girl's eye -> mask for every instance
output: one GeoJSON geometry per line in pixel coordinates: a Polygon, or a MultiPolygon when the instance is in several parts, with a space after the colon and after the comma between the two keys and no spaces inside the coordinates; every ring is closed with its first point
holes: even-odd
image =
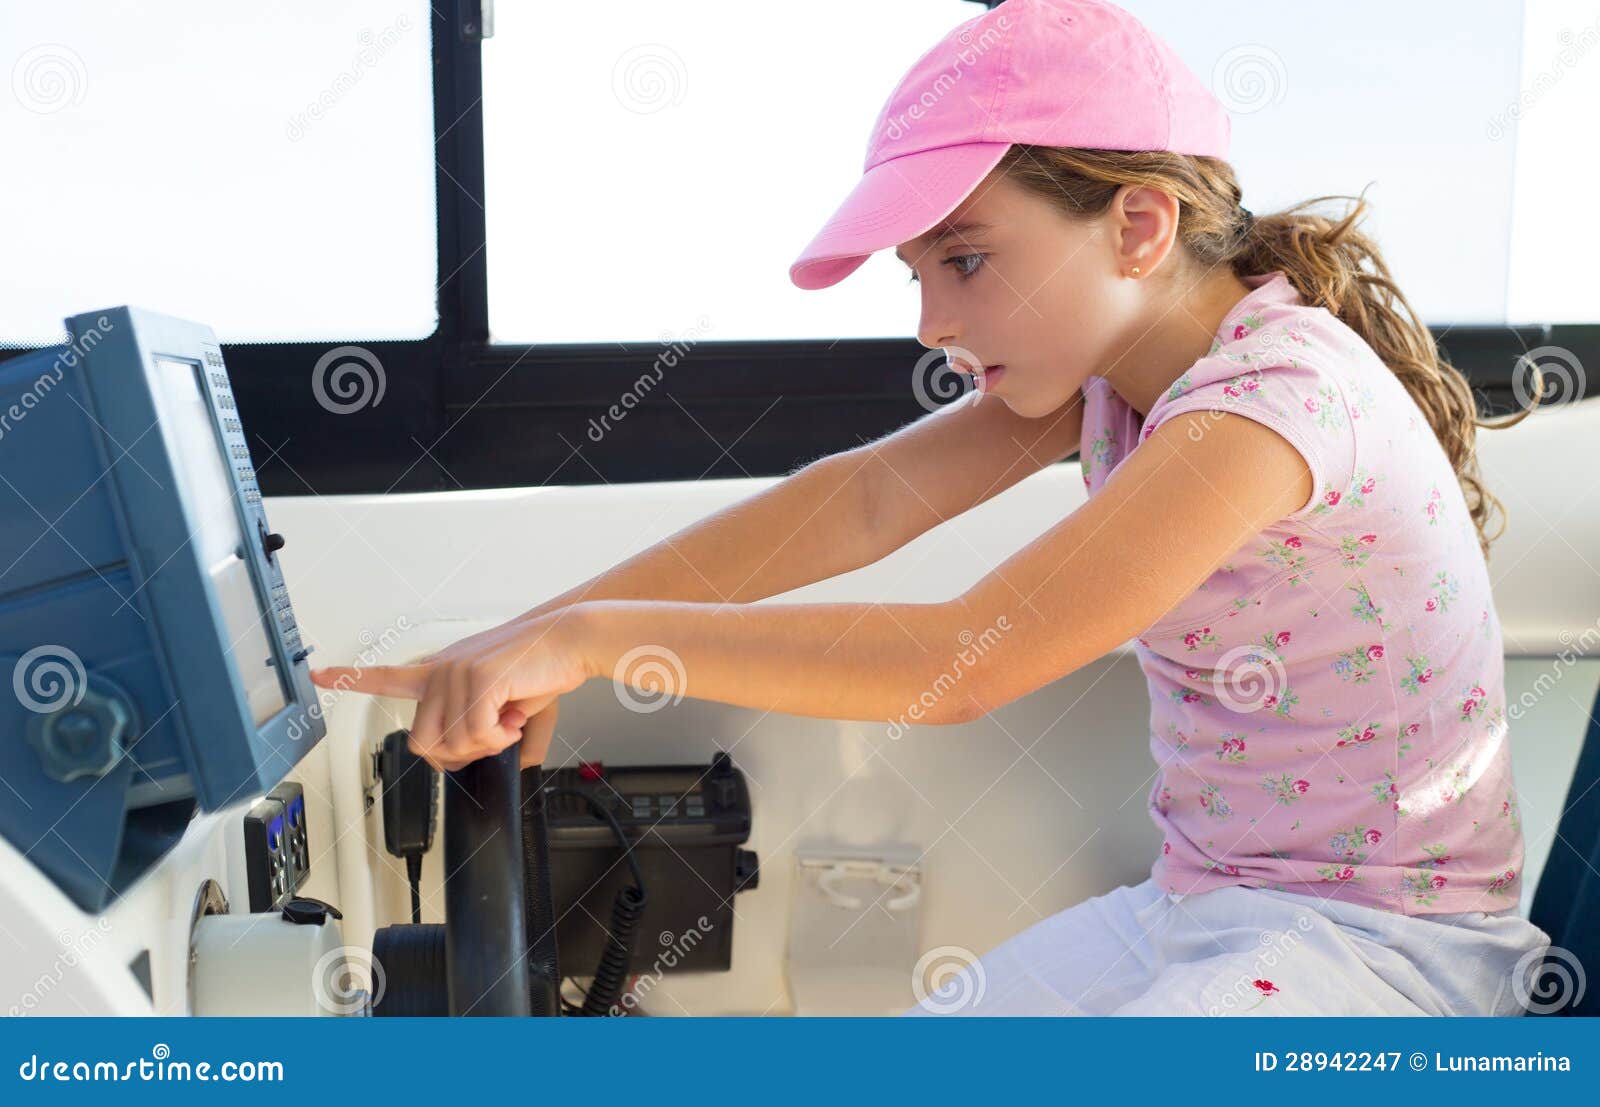
{"type": "MultiPolygon", "coordinates": [[[[985,255],[976,253],[967,255],[962,255],[943,260],[942,264],[952,266],[957,272],[958,280],[964,281],[969,279],[974,275],[984,259],[985,255]],[[968,262],[975,263],[969,268],[962,264],[968,262]]],[[[909,279],[909,283],[918,283],[918,278],[913,271],[909,279]]]]}
{"type": "Polygon", "coordinates": [[[984,255],[975,253],[968,255],[963,255],[944,260],[943,264],[952,265],[958,274],[959,279],[965,280],[974,275],[984,259],[984,255]],[[972,262],[970,268],[962,265],[966,262],[972,262]]]}

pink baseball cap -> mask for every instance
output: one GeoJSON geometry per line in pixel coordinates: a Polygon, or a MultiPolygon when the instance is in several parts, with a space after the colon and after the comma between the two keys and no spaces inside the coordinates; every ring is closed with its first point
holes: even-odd
{"type": "Polygon", "coordinates": [[[791,282],[803,289],[821,289],[841,281],[880,249],[891,248],[928,232],[964,201],[1014,144],[1125,150],[1158,150],[1226,158],[1231,124],[1225,108],[1173,52],[1129,13],[1104,0],[1008,0],[955,28],[913,65],[880,112],[870,139],[862,179],[790,268],[791,282]]]}

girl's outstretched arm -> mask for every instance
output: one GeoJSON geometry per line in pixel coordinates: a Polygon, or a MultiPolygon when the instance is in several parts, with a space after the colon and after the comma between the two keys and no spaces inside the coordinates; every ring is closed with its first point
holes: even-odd
{"type": "Polygon", "coordinates": [[[950,691],[960,687],[958,653],[987,628],[967,626],[960,601],[928,604],[813,603],[733,605],[671,601],[602,600],[582,602],[525,623],[470,653],[456,652],[419,665],[317,669],[312,678],[321,686],[418,700],[409,745],[438,768],[452,770],[508,747],[522,737],[523,726],[557,698],[596,676],[615,680],[622,699],[690,696],[769,710],[822,717],[932,723],[955,722],[966,711],[950,691]]]}
{"type": "Polygon", "coordinates": [[[1279,519],[1310,506],[1314,483],[1310,466],[1300,450],[1274,430],[1245,415],[1211,410],[1176,414],[1160,424],[1150,437],[1124,458],[1095,497],[988,574],[962,597],[975,621],[988,622],[1003,613],[1020,629],[988,655],[991,662],[973,688],[971,712],[980,716],[1098,658],[1156,624],[1256,535],[1279,519]]]}
{"type": "Polygon", "coordinates": [[[1171,418],[1120,464],[1100,493],[951,601],[925,604],[763,604],[718,612],[694,604],[582,604],[572,638],[590,673],[638,686],[625,670],[630,651],[670,650],[682,661],[682,694],[790,714],[895,721],[914,711],[913,720],[937,724],[968,721],[1078,669],[1139,634],[1185,598],[1252,536],[1310,501],[1312,473],[1299,451],[1276,432],[1244,416],[1200,411],[1171,418]]]}
{"type": "Polygon", "coordinates": [[[430,660],[477,650],[529,621],[584,601],[621,599],[749,603],[870,565],[944,520],[960,514],[1078,449],[1084,409],[1079,395],[1052,414],[1036,419],[1016,415],[1003,403],[973,392],[871,443],[815,460],[771,487],[685,527],[626,560],[501,624],[438,651],[430,660]]]}
{"type": "MultiPolygon", "coordinates": [[[[1080,394],[1042,418],[1028,418],[1013,413],[1006,404],[973,392],[871,443],[816,460],[767,489],[684,528],[621,563],[499,625],[457,641],[423,659],[424,664],[478,656],[508,638],[521,637],[530,622],[584,601],[621,600],[749,603],[873,563],[945,519],[958,515],[1078,449],[1084,409],[1080,394]]],[[[516,705],[516,714],[531,721],[523,734],[524,763],[542,763],[554,732],[554,700],[541,710],[529,702],[516,705]]],[[[351,688],[348,676],[332,687],[351,688]]]]}
{"type": "Polygon", "coordinates": [[[1252,535],[1309,503],[1312,474],[1298,450],[1275,432],[1243,415],[1198,412],[1172,417],[1121,463],[1098,494],[954,600],[925,604],[794,604],[726,605],[628,600],[587,601],[531,621],[518,633],[471,656],[416,666],[318,670],[318,683],[342,681],[353,690],[418,699],[412,742],[442,768],[455,768],[517,742],[524,719],[508,705],[546,702],[597,675],[653,695],[681,695],[800,715],[940,724],[968,721],[1075,670],[1143,631],[1190,593],[1252,535]]]}

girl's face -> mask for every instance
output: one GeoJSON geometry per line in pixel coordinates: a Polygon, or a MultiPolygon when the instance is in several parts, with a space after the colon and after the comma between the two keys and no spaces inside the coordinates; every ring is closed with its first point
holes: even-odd
{"type": "Polygon", "coordinates": [[[1106,374],[1138,342],[1140,317],[1149,309],[1136,280],[1125,279],[1126,270],[1139,263],[1147,274],[1167,250],[1140,238],[1160,231],[1119,202],[1096,220],[1075,220],[995,171],[939,227],[897,248],[896,255],[909,265],[922,294],[918,338],[928,348],[946,347],[953,366],[966,373],[1002,365],[1003,372],[985,374],[978,384],[1026,418],[1050,414],[1076,395],[1090,374],[1106,374]]]}

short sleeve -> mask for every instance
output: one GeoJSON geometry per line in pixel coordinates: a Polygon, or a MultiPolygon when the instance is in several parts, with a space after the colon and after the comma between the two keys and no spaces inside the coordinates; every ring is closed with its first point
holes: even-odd
{"type": "Polygon", "coordinates": [[[1305,460],[1314,480],[1311,498],[1287,518],[1299,518],[1331,494],[1339,494],[1349,487],[1355,475],[1356,436],[1344,389],[1335,375],[1299,361],[1293,365],[1255,366],[1239,372],[1239,363],[1231,361],[1221,368],[1210,365],[1214,358],[1203,359],[1154,405],[1141,430],[1141,442],[1170,417],[1191,412],[1229,413],[1250,418],[1274,430],[1298,450],[1305,460]],[[1232,374],[1185,386],[1188,381],[1205,378],[1205,368],[1232,374]]]}

